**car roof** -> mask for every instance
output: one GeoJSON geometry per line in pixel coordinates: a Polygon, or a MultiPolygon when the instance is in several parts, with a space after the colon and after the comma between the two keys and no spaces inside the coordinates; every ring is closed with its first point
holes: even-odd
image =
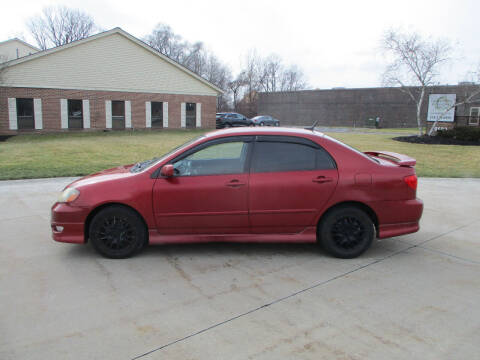
{"type": "Polygon", "coordinates": [[[274,135],[295,136],[306,137],[317,136],[322,137],[325,135],[321,132],[308,130],[301,128],[297,128],[277,127],[273,128],[263,127],[260,128],[256,127],[242,127],[238,128],[232,128],[213,131],[204,135],[211,138],[231,136],[246,135],[274,135]]]}

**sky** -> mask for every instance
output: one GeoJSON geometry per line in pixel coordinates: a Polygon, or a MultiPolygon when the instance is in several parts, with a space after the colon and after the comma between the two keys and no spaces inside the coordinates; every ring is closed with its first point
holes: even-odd
{"type": "Polygon", "coordinates": [[[220,0],[189,1],[183,0],[130,1],[116,0],[67,0],[59,1],[37,0],[10,1],[0,14],[0,41],[19,36],[36,45],[25,24],[29,18],[40,13],[44,6],[59,5],[81,9],[93,17],[96,23],[104,29],[119,27],[140,39],[150,33],[158,23],[168,24],[175,32],[190,42],[202,41],[218,58],[230,67],[234,75],[239,72],[246,56],[253,48],[262,56],[273,54],[280,56],[285,65],[297,65],[304,73],[310,88],[326,89],[336,87],[356,88],[381,86],[381,75],[388,61],[380,48],[382,33],[391,28],[418,32],[426,37],[448,39],[453,45],[452,61],[445,65],[438,80],[441,84],[455,84],[460,81],[469,80],[468,73],[478,68],[480,61],[480,30],[477,25],[480,14],[480,0],[445,0],[403,0],[399,1],[381,0],[346,1],[342,0],[291,1],[249,0],[238,1],[220,0]]]}

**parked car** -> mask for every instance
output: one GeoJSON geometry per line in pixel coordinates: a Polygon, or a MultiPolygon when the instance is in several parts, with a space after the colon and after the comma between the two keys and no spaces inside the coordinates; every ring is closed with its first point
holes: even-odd
{"type": "Polygon", "coordinates": [[[260,116],[256,116],[251,119],[253,123],[257,126],[280,126],[280,121],[268,115],[258,115],[260,116]]]}
{"type": "Polygon", "coordinates": [[[318,242],[328,253],[341,258],[350,258],[358,256],[368,249],[375,238],[386,238],[418,231],[423,208],[423,202],[416,198],[417,180],[414,168],[416,161],[408,156],[389,152],[360,152],[315,130],[278,128],[244,128],[214,131],[189,142],[159,158],[114,168],[84,177],[69,184],[51,209],[51,226],[54,240],[71,243],[91,243],[100,254],[112,258],[122,258],[130,256],[148,244],[158,244],[221,241],[244,242],[318,242]]]}
{"type": "Polygon", "coordinates": [[[254,126],[253,122],[249,119],[243,115],[238,113],[232,112],[225,113],[216,113],[216,128],[218,129],[234,127],[245,126],[254,126]]]}

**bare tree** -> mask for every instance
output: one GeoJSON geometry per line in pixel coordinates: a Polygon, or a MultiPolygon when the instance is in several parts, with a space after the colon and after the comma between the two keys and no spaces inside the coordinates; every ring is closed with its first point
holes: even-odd
{"type": "Polygon", "coordinates": [[[42,14],[31,18],[27,21],[27,26],[35,39],[39,47],[43,50],[53,47],[67,44],[74,41],[82,39],[91,35],[96,30],[96,26],[92,17],[80,10],[72,9],[62,6],[48,7],[44,8],[42,14]]]}
{"type": "Polygon", "coordinates": [[[279,56],[272,54],[266,58],[261,61],[260,68],[259,81],[260,89],[266,92],[274,92],[279,89],[280,79],[282,75],[283,69],[282,61],[279,56]]]}
{"type": "Polygon", "coordinates": [[[242,72],[233,80],[228,83],[228,87],[232,95],[233,104],[233,108],[236,112],[238,109],[238,105],[240,93],[242,89],[246,84],[244,76],[244,73],[242,72]]]}
{"type": "Polygon", "coordinates": [[[419,135],[422,135],[421,109],[423,105],[427,87],[435,85],[441,65],[450,59],[451,48],[450,44],[444,40],[425,40],[417,33],[403,33],[393,30],[386,32],[382,40],[382,44],[387,54],[391,57],[391,61],[383,75],[383,84],[386,86],[399,86],[400,90],[408,95],[416,105],[416,117],[419,135]]]}
{"type": "Polygon", "coordinates": [[[182,60],[186,45],[180,36],[176,34],[172,31],[171,27],[165,24],[159,23],[156,27],[152,32],[152,33],[144,37],[144,41],[149,45],[158,51],[176,61],[179,62],[182,60]]]}
{"type": "Polygon", "coordinates": [[[295,91],[302,90],[307,88],[307,84],[304,79],[304,75],[302,71],[295,66],[292,66],[286,70],[282,74],[281,78],[280,91],[295,91]]]}
{"type": "MultiPolygon", "coordinates": [[[[192,44],[185,40],[179,35],[174,33],[170,26],[165,24],[159,23],[153,31],[143,39],[146,43],[158,51],[184,66],[223,90],[228,90],[228,84],[231,80],[231,70],[219,60],[212,52],[207,49],[202,42],[196,42],[192,44]]],[[[218,98],[217,105],[218,109],[225,109],[228,105],[228,94],[224,94],[218,98]]]]}

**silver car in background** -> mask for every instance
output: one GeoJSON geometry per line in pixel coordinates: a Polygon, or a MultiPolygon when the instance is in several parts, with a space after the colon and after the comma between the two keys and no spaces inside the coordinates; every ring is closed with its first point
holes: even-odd
{"type": "Polygon", "coordinates": [[[280,121],[268,115],[258,115],[260,116],[253,117],[251,120],[255,125],[256,126],[280,126],[280,121]]]}

